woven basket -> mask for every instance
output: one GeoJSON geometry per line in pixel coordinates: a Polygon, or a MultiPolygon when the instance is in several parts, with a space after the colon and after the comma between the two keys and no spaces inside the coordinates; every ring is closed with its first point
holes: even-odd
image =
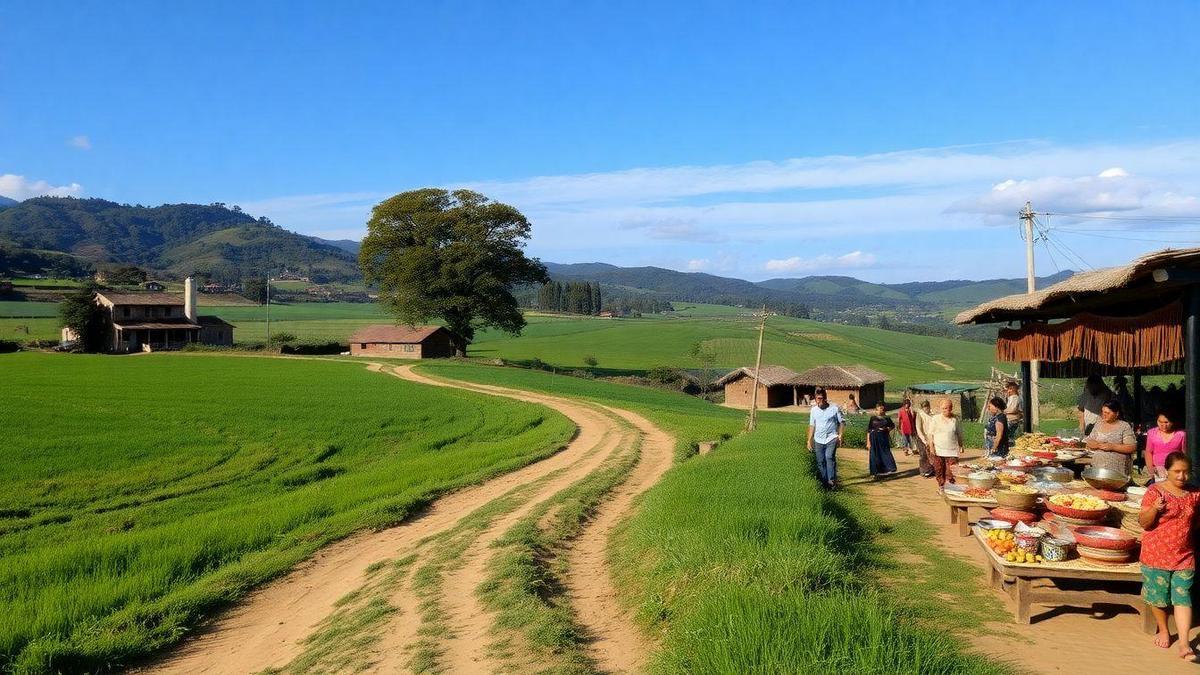
{"type": "Polygon", "coordinates": [[[1027,494],[1016,493],[1009,490],[995,490],[994,497],[997,503],[1001,506],[1028,512],[1032,512],[1036,506],[1038,496],[1037,493],[1027,494]]]}

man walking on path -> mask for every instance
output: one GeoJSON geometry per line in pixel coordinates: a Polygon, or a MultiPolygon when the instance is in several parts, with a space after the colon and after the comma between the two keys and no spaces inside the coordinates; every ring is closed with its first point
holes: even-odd
{"type": "Polygon", "coordinates": [[[829,402],[824,388],[816,388],[814,395],[815,405],[811,406],[807,442],[807,448],[814,452],[819,476],[825,486],[830,489],[838,488],[836,465],[836,451],[841,442],[844,428],[844,417],[838,406],[829,402]]]}

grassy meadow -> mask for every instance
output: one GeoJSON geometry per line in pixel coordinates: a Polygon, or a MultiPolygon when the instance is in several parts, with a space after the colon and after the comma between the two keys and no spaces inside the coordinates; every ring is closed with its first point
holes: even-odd
{"type": "Polygon", "coordinates": [[[663,648],[652,665],[654,673],[826,672],[883,673],[1009,673],[1006,666],[962,650],[959,628],[941,626],[935,621],[945,610],[943,602],[926,592],[894,595],[884,591],[879,579],[893,573],[895,554],[877,536],[880,523],[852,490],[830,495],[819,488],[811,455],[803,451],[804,417],[764,412],[758,432],[741,434],[743,415],[681,394],[526,370],[442,362],[419,367],[431,375],[541,391],[591,400],[637,411],[678,437],[679,459],[688,458],[697,440],[727,439],[713,453],[684,460],[644,496],[637,513],[616,533],[608,552],[623,594],[647,630],[659,637],[663,648]]]}
{"type": "Polygon", "coordinates": [[[34,353],[0,355],[0,428],[5,429],[5,489],[0,498],[0,671],[26,673],[93,671],[116,667],[176,640],[205,613],[240,596],[254,585],[285,571],[323,545],[359,529],[395,523],[439,493],[517,467],[553,453],[571,437],[574,427],[565,417],[539,406],[420,386],[365,370],[364,363],[173,354],[116,357],[34,353]]]}

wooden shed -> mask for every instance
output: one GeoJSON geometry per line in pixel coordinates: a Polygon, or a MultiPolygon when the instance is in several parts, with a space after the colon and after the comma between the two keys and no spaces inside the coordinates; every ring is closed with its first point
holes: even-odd
{"type": "Polygon", "coordinates": [[[826,365],[812,368],[801,373],[792,379],[798,397],[811,396],[817,387],[826,389],[828,401],[844,407],[849,402],[849,398],[852,394],[861,408],[868,409],[885,400],[884,391],[886,376],[879,372],[861,365],[844,366],[826,365]]]}
{"type": "Polygon", "coordinates": [[[454,335],[443,326],[414,326],[370,325],[359,330],[350,337],[350,354],[356,356],[370,356],[417,359],[450,357],[454,355],[454,335]]]}
{"type": "Polygon", "coordinates": [[[929,401],[932,411],[936,413],[940,410],[941,401],[948,398],[954,403],[956,412],[963,419],[977,419],[980,415],[980,406],[975,392],[982,387],[966,383],[944,382],[928,383],[911,385],[906,391],[906,397],[910,399],[914,406],[918,406],[924,401],[929,401]]]}
{"type": "MultiPolygon", "coordinates": [[[[768,365],[760,367],[758,377],[758,406],[766,408],[793,405],[797,399],[792,381],[798,374],[783,366],[768,365]]],[[[728,373],[714,382],[715,386],[723,387],[725,394],[725,404],[731,406],[749,408],[753,399],[755,386],[754,367],[742,367],[728,373]]]]}

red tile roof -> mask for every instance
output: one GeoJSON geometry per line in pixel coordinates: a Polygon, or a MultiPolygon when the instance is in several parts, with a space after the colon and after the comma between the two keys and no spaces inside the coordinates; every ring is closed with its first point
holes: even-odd
{"type": "Polygon", "coordinates": [[[97,295],[104,298],[115,305],[166,305],[183,306],[185,303],[182,295],[163,293],[117,293],[105,291],[99,291],[97,295]]]}
{"type": "Polygon", "coordinates": [[[445,329],[440,326],[405,326],[383,325],[370,325],[360,329],[351,336],[349,341],[353,343],[403,343],[414,344],[422,342],[435,333],[445,329]]]}

